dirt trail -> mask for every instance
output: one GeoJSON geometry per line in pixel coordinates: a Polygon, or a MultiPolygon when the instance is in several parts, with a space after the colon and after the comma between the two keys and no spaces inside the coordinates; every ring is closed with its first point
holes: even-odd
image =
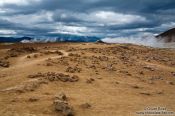
{"type": "Polygon", "coordinates": [[[49,58],[53,59],[60,58],[66,56],[68,56],[68,52],[63,51],[65,50],[61,50],[59,51],[63,53],[63,55],[59,56],[61,55],[58,55],[54,56],[56,55],[52,56],[46,56],[43,58],[39,58],[26,60],[27,58],[27,56],[36,54],[38,53],[34,53],[28,54],[18,58],[18,59],[14,65],[8,68],[3,69],[1,70],[2,72],[5,71],[17,70],[25,67],[26,69],[26,67],[40,63],[48,59],[49,58]]]}

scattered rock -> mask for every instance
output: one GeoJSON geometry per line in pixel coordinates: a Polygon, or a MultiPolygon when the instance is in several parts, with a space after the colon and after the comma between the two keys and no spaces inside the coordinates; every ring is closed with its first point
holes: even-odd
{"type": "Polygon", "coordinates": [[[152,94],[149,92],[141,92],[139,93],[145,95],[150,96],[152,94]]]}
{"type": "Polygon", "coordinates": [[[8,57],[16,57],[20,54],[18,53],[14,53],[16,52],[12,53],[14,52],[10,53],[9,53],[8,57]]]}
{"type": "Polygon", "coordinates": [[[31,99],[30,97],[28,101],[31,102],[35,102],[39,100],[39,98],[35,97],[31,97],[31,99]]]}
{"type": "Polygon", "coordinates": [[[16,102],[20,99],[17,98],[15,98],[10,101],[12,102],[16,102]]]}
{"type": "Polygon", "coordinates": [[[53,66],[53,64],[49,62],[48,63],[47,61],[46,66],[53,66]]]}
{"type": "Polygon", "coordinates": [[[9,56],[5,56],[4,59],[6,60],[10,58],[9,56]]]}
{"type": "Polygon", "coordinates": [[[92,107],[89,103],[83,103],[85,104],[81,104],[80,107],[84,109],[88,109],[92,107]]]}
{"type": "Polygon", "coordinates": [[[55,81],[70,82],[77,82],[79,79],[79,77],[75,75],[71,76],[66,74],[60,73],[50,72],[46,72],[48,73],[38,73],[33,75],[29,75],[28,78],[38,78],[45,79],[51,81],[55,81]]]}
{"type": "Polygon", "coordinates": [[[64,115],[67,116],[74,116],[75,112],[74,114],[73,106],[72,108],[66,101],[59,100],[55,100],[54,102],[55,108],[56,111],[60,112],[64,115]]]}
{"type": "Polygon", "coordinates": [[[112,64],[108,64],[106,68],[106,70],[111,71],[116,71],[116,69],[112,64]]]}
{"type": "Polygon", "coordinates": [[[53,59],[49,58],[46,60],[50,61],[53,59]]]}
{"type": "Polygon", "coordinates": [[[158,80],[163,80],[163,77],[158,76],[156,77],[151,77],[147,79],[153,81],[158,80]]]}
{"type": "Polygon", "coordinates": [[[7,76],[7,74],[0,74],[0,78],[8,77],[7,76]]]}
{"type": "Polygon", "coordinates": [[[40,79],[34,79],[30,80],[16,86],[7,88],[1,91],[10,91],[20,93],[22,93],[34,91],[38,88],[39,88],[41,84],[47,84],[46,80],[40,79]]]}
{"type": "Polygon", "coordinates": [[[96,79],[90,78],[86,80],[86,83],[90,84],[91,83],[95,81],[95,80],[96,79]]]}
{"type": "Polygon", "coordinates": [[[34,54],[33,56],[34,58],[38,58],[38,54],[34,54]]]}
{"type": "Polygon", "coordinates": [[[59,51],[54,52],[57,53],[59,55],[63,55],[63,53],[59,51]]]}
{"type": "Polygon", "coordinates": [[[29,56],[28,54],[27,58],[31,58],[30,54],[29,56]]]}
{"type": "Polygon", "coordinates": [[[115,82],[115,84],[121,84],[119,82],[115,82]]]}
{"type": "Polygon", "coordinates": [[[32,47],[23,47],[19,48],[13,48],[7,51],[8,56],[11,57],[17,57],[19,55],[26,53],[32,53],[37,51],[37,49],[32,47]]]}
{"type": "Polygon", "coordinates": [[[65,76],[60,76],[59,79],[60,80],[63,82],[77,82],[79,79],[79,77],[74,75],[75,76],[71,76],[71,77],[68,75],[63,75],[65,76]]]}
{"type": "Polygon", "coordinates": [[[55,51],[44,51],[43,53],[46,55],[55,54],[59,55],[63,55],[64,54],[60,51],[56,50],[57,51],[53,50],[55,51]]]}
{"type": "Polygon", "coordinates": [[[132,88],[138,89],[141,88],[137,85],[131,85],[132,88]]]}
{"type": "Polygon", "coordinates": [[[66,72],[72,73],[76,73],[74,72],[80,73],[82,69],[77,67],[68,67],[66,70],[66,72]]]}
{"type": "Polygon", "coordinates": [[[80,57],[80,55],[78,54],[73,53],[69,53],[68,56],[76,57],[80,57]]]}
{"type": "Polygon", "coordinates": [[[144,66],[143,68],[151,71],[155,71],[155,68],[154,68],[150,66],[144,66]]]}
{"type": "Polygon", "coordinates": [[[59,94],[55,96],[55,99],[66,101],[67,100],[67,96],[62,92],[60,93],[59,94]]]}
{"type": "Polygon", "coordinates": [[[32,75],[28,75],[28,78],[34,78],[43,77],[45,75],[43,74],[39,72],[39,73],[32,75]]]}
{"type": "Polygon", "coordinates": [[[98,79],[102,79],[102,77],[95,77],[98,79]]]}
{"type": "Polygon", "coordinates": [[[170,85],[175,85],[175,83],[171,81],[167,81],[166,83],[170,85]]]}
{"type": "Polygon", "coordinates": [[[171,72],[172,75],[175,76],[175,72],[171,72]]]}
{"type": "Polygon", "coordinates": [[[144,72],[142,71],[141,70],[139,74],[144,75],[144,72]]]}
{"type": "Polygon", "coordinates": [[[165,92],[161,91],[156,91],[156,94],[163,94],[165,92]]]}
{"type": "Polygon", "coordinates": [[[0,59],[0,67],[8,68],[10,65],[11,64],[7,61],[2,59],[0,59]]]}
{"type": "Polygon", "coordinates": [[[26,83],[22,89],[24,91],[33,91],[39,87],[40,85],[40,83],[38,82],[28,82],[30,83],[26,83]]]}
{"type": "Polygon", "coordinates": [[[119,72],[124,74],[128,76],[133,76],[127,71],[123,71],[125,70],[121,71],[121,69],[119,72]]]}
{"type": "Polygon", "coordinates": [[[88,68],[95,69],[96,69],[96,66],[95,65],[91,65],[89,66],[88,67],[88,68]]]}
{"type": "Polygon", "coordinates": [[[68,81],[73,82],[77,82],[79,79],[79,77],[75,75],[74,75],[68,79],[70,80],[68,81]]]}
{"type": "Polygon", "coordinates": [[[55,96],[54,104],[55,106],[55,110],[62,113],[63,115],[68,116],[74,116],[74,112],[73,107],[70,106],[67,101],[67,96],[62,92],[60,93],[59,94],[55,96]]]}

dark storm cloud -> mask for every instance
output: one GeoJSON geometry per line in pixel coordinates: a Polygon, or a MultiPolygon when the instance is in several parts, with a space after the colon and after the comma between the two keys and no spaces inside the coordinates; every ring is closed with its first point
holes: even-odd
{"type": "Polygon", "coordinates": [[[9,22],[9,21],[1,19],[0,20],[0,28],[9,28],[13,26],[14,26],[14,24],[9,22]]]}
{"type": "Polygon", "coordinates": [[[0,34],[4,35],[6,32],[9,36],[11,32],[16,33],[17,36],[21,35],[46,36],[56,36],[56,34],[60,33],[81,34],[85,35],[106,36],[121,36],[134,34],[140,32],[145,33],[147,32],[155,34],[173,27],[175,24],[175,6],[174,8],[175,0],[132,0],[128,1],[122,0],[63,0],[22,0],[24,1],[16,0],[0,0],[0,30],[0,34]]]}

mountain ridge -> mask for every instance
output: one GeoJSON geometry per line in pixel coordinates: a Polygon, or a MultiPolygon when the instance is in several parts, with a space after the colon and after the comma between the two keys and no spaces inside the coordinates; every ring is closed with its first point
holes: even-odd
{"type": "Polygon", "coordinates": [[[167,43],[175,42],[175,28],[171,28],[173,29],[170,29],[162,33],[161,33],[155,37],[159,40],[162,41],[163,41],[167,43]]]}
{"type": "Polygon", "coordinates": [[[64,34],[60,34],[58,35],[53,38],[40,38],[30,37],[26,36],[17,38],[18,37],[0,37],[0,41],[1,43],[6,42],[24,42],[22,43],[29,42],[95,42],[101,38],[94,36],[84,36],[74,35],[64,34]]]}

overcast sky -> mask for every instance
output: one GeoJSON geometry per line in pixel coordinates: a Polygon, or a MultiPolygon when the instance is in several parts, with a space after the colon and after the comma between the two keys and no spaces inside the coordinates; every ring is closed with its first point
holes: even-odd
{"type": "Polygon", "coordinates": [[[156,34],[171,28],[175,27],[175,0],[0,0],[0,36],[39,36],[54,37],[60,33],[84,35],[95,36],[103,36],[105,37],[110,36],[114,37],[127,36],[139,33],[149,33],[156,34]]]}

